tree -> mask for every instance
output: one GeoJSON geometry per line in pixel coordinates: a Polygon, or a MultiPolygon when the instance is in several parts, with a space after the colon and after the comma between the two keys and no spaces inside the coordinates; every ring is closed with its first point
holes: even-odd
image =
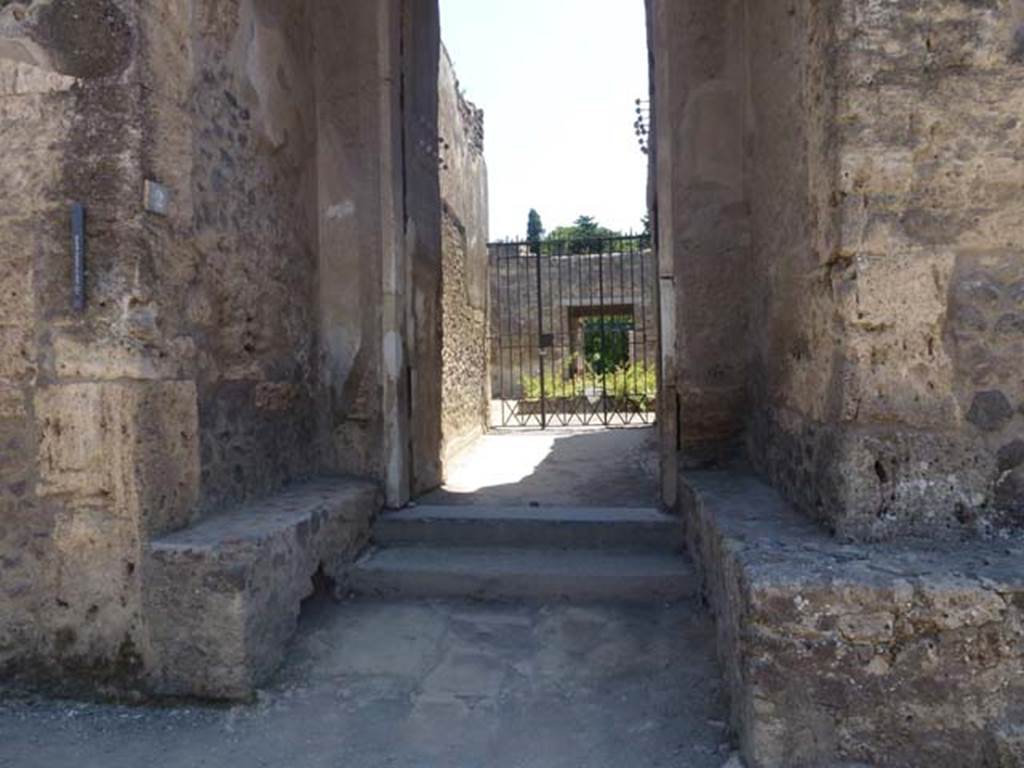
{"type": "Polygon", "coordinates": [[[602,251],[602,240],[622,237],[622,233],[603,227],[592,216],[580,215],[571,226],[555,228],[547,237],[548,242],[559,241],[565,241],[567,252],[572,254],[593,253],[602,251]]]}
{"type": "Polygon", "coordinates": [[[531,208],[528,215],[527,236],[527,242],[530,244],[532,253],[538,254],[540,249],[540,244],[543,238],[545,231],[543,227],[541,216],[536,210],[531,208]]]}
{"type": "Polygon", "coordinates": [[[642,224],[643,228],[641,234],[644,247],[650,247],[652,241],[651,222],[651,216],[649,211],[642,217],[642,224]]]}

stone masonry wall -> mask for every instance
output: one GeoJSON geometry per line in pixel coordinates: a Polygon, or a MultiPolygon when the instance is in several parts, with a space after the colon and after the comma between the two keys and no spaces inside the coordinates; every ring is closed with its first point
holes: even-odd
{"type": "Polygon", "coordinates": [[[155,62],[154,76],[186,90],[186,107],[178,134],[155,149],[159,154],[190,148],[190,155],[177,158],[192,174],[172,185],[182,216],[154,236],[167,238],[167,260],[177,263],[188,285],[169,288],[168,294],[180,296],[181,333],[194,341],[203,473],[201,505],[208,510],[273,491],[285,482],[315,472],[318,465],[315,407],[317,378],[316,326],[317,270],[315,159],[316,133],[311,51],[307,43],[310,21],[303,3],[282,4],[261,0],[198,3],[194,11],[191,63],[177,72],[164,61],[155,62]]]}
{"type": "Polygon", "coordinates": [[[487,427],[489,393],[487,339],[487,249],[488,235],[486,166],[483,155],[483,114],[463,97],[447,51],[442,48],[439,82],[439,123],[442,212],[442,419],[443,455],[449,456],[487,427]]]}
{"type": "MultiPolygon", "coordinates": [[[[912,508],[932,508],[925,525],[1024,525],[1024,479],[1020,442],[1024,435],[1024,336],[1021,323],[1024,297],[1024,199],[1021,195],[1024,93],[1024,1],[942,3],[931,0],[914,12],[846,6],[840,30],[843,145],[841,176],[844,252],[854,254],[858,305],[846,304],[850,351],[857,373],[847,399],[858,404],[858,422],[868,425],[899,421],[877,449],[863,433],[856,436],[857,454],[872,448],[881,467],[882,525],[898,526],[912,508]],[[886,288],[899,278],[904,286],[898,293],[886,288]],[[879,358],[888,364],[888,374],[877,373],[879,358]],[[920,464],[927,463],[931,478],[923,479],[920,464]]],[[[852,512],[870,510],[878,490],[864,480],[845,491],[852,512]]]]}
{"type": "Polygon", "coordinates": [[[445,208],[443,214],[443,270],[442,327],[443,340],[442,357],[443,391],[442,408],[442,424],[445,456],[449,457],[474,437],[483,433],[487,426],[488,357],[486,353],[486,327],[484,309],[475,307],[468,299],[468,287],[466,233],[449,209],[445,208]]]}
{"type": "Polygon", "coordinates": [[[781,486],[800,501],[804,511],[824,519],[834,510],[823,501],[821,489],[836,479],[835,457],[829,445],[811,446],[793,436],[793,431],[823,429],[835,419],[833,408],[844,383],[833,375],[837,345],[843,341],[834,324],[835,304],[831,275],[838,246],[838,217],[835,212],[838,145],[835,126],[834,3],[799,3],[790,8],[777,4],[749,4],[744,38],[750,62],[745,112],[746,194],[750,202],[754,281],[751,305],[751,426],[747,434],[751,457],[781,486]]]}
{"type": "Polygon", "coordinates": [[[680,507],[716,625],[736,736],[751,768],[862,764],[885,766],[1020,765],[1022,685],[1020,542],[1022,436],[1020,309],[1024,207],[1020,116],[1024,98],[1024,4],[1016,0],[825,0],[818,2],[659,3],[652,0],[655,33],[658,231],[676,286],[681,447],[685,459],[704,459],[695,443],[713,436],[715,423],[746,431],[747,455],[786,499],[756,478],[734,471],[683,473],[680,507]],[[723,288],[720,267],[703,260],[718,240],[701,203],[719,205],[732,200],[733,234],[749,233],[743,269],[723,288]],[[732,400],[706,387],[695,362],[744,374],[743,396],[732,400]],[[710,329],[722,334],[728,353],[701,344],[710,329]],[[672,35],[691,48],[681,67],[672,35]],[[720,290],[721,310],[701,295],[720,290]],[[972,535],[998,532],[995,543],[972,535]]]}
{"type": "Polygon", "coordinates": [[[285,484],[318,473],[343,473],[383,480],[382,252],[394,225],[381,193],[392,183],[380,158],[397,153],[397,131],[381,108],[398,86],[379,66],[379,26],[383,8],[346,0],[288,3],[254,0],[190,3],[179,0],[181,26],[166,33],[168,11],[152,13],[154,33],[146,47],[149,83],[168,95],[154,107],[153,174],[170,188],[175,202],[169,219],[151,219],[151,232],[178,270],[179,282],[165,291],[180,302],[175,318],[192,347],[199,405],[203,477],[199,515],[271,493],[285,484]],[[186,40],[188,57],[175,53],[186,40]]]}
{"type": "Polygon", "coordinates": [[[140,87],[147,69],[139,49],[152,29],[135,14],[133,4],[114,0],[6,3],[0,14],[0,122],[3,126],[3,173],[0,177],[0,271],[2,282],[0,376],[2,463],[0,467],[0,669],[16,661],[21,671],[70,669],[81,675],[125,673],[137,668],[145,644],[140,605],[141,548],[146,536],[187,523],[199,492],[199,422],[196,387],[189,365],[194,343],[164,324],[179,311],[161,289],[177,280],[176,265],[161,259],[140,204],[146,157],[152,134],[145,130],[154,93],[140,87]],[[86,205],[88,240],[87,308],[81,314],[72,310],[70,203],[86,205]]]}
{"type": "Polygon", "coordinates": [[[861,0],[790,3],[651,2],[655,68],[656,179],[661,269],[675,279],[674,301],[662,301],[666,321],[676,323],[675,366],[682,457],[689,463],[715,461],[745,433],[749,456],[802,510],[842,536],[864,539],[973,533],[1020,526],[1024,500],[1020,298],[1024,220],[1020,167],[1024,4],[1018,0],[877,3],[861,0]]]}
{"type": "Polygon", "coordinates": [[[400,156],[379,124],[397,113],[379,109],[398,88],[378,64],[378,8],[342,0],[313,4],[250,0],[138,2],[131,0],[39,0],[4,4],[0,16],[0,118],[4,172],[0,178],[0,514],[0,669],[126,678],[140,671],[150,652],[142,606],[143,552],[149,540],[313,474],[352,473],[382,479],[381,253],[391,210],[382,210],[382,156],[400,156]],[[75,200],[87,207],[87,307],[81,314],[72,310],[70,207],[75,200]],[[165,215],[144,211],[144,181],[161,183],[170,195],[165,215]],[[333,29],[330,37],[310,45],[314,29],[333,29]]]}
{"type": "MultiPolygon", "coordinates": [[[[811,159],[804,183],[810,241],[789,246],[790,258],[771,258],[774,281],[810,298],[802,311],[778,310],[788,301],[785,289],[765,298],[775,308],[774,344],[762,367],[768,370],[752,444],[761,465],[800,506],[842,534],[858,538],[887,538],[906,533],[935,534],[1021,525],[1022,423],[1020,300],[1024,206],[1020,193],[1021,110],[1024,100],[1020,47],[1024,9],[1020,2],[941,2],[877,4],[848,0],[835,7],[832,30],[814,24],[815,5],[787,20],[763,7],[751,13],[751,72],[770,72],[777,43],[785,39],[811,57],[802,63],[795,54],[789,91],[808,131],[804,145],[811,159]]],[[[778,95],[752,85],[754,116],[765,115],[778,95]]],[[[766,194],[751,194],[756,219],[766,194]]],[[[757,135],[770,122],[751,122],[757,135]]]]}
{"type": "Polygon", "coordinates": [[[1019,566],[1024,551],[1019,543],[995,547],[975,540],[939,548],[918,542],[855,544],[838,542],[805,517],[794,513],[769,486],[744,472],[688,472],[683,479],[682,506],[690,549],[703,579],[705,596],[716,618],[718,649],[731,702],[732,725],[749,768],[806,768],[836,765],[868,765],[886,768],[981,766],[996,768],[1020,766],[1019,742],[1024,715],[1024,583],[1019,566]]]}

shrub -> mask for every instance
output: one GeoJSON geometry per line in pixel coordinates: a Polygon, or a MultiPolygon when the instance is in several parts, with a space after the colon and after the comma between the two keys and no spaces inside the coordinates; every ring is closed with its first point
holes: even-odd
{"type": "MultiPolygon", "coordinates": [[[[602,386],[609,397],[628,399],[638,407],[647,407],[657,395],[657,367],[654,363],[638,362],[621,366],[605,374],[598,373],[588,362],[583,375],[574,377],[567,372],[559,373],[550,370],[544,374],[544,390],[547,398],[564,398],[585,395],[587,388],[600,390],[602,386]]],[[[526,401],[539,401],[541,397],[541,380],[539,376],[524,375],[520,378],[523,391],[522,399],[526,401]]]]}

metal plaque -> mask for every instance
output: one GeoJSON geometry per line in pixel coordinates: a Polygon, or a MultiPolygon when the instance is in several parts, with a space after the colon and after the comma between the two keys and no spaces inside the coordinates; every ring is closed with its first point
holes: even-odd
{"type": "Polygon", "coordinates": [[[145,180],[144,185],[144,206],[146,211],[157,215],[166,216],[168,215],[170,203],[170,192],[167,187],[155,181],[149,180],[145,180]]]}
{"type": "Polygon", "coordinates": [[[73,307],[76,312],[84,311],[86,303],[85,285],[86,277],[86,252],[85,211],[84,206],[80,203],[73,203],[71,213],[73,273],[73,307]]]}

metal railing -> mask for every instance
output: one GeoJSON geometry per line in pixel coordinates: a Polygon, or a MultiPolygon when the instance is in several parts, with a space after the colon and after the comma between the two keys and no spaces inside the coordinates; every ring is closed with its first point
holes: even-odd
{"type": "Polygon", "coordinates": [[[491,311],[490,326],[493,397],[500,402],[500,426],[534,427],[650,423],[655,418],[657,391],[658,340],[656,265],[647,235],[584,237],[571,240],[491,243],[490,247],[491,311]]]}

